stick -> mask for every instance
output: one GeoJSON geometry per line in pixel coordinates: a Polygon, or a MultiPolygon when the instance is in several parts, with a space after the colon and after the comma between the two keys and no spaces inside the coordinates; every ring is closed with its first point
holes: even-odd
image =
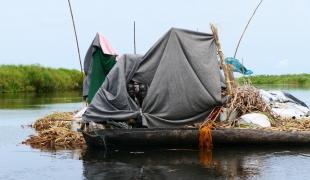
{"type": "Polygon", "coordinates": [[[80,66],[81,72],[83,75],[83,71],[81,59],[80,50],[78,40],[76,29],[76,26],[75,25],[73,13],[71,5],[70,0],[68,0],[68,2],[70,10],[72,22],[74,30],[75,35],[76,43],[78,54],[80,66]]]}
{"type": "Polygon", "coordinates": [[[234,81],[233,76],[231,71],[230,73],[230,69],[224,61],[225,58],[221,47],[220,41],[218,35],[218,31],[215,25],[211,24],[211,28],[214,38],[217,49],[218,54],[220,58],[220,62],[223,69],[225,78],[228,91],[228,95],[231,95],[232,93],[232,89],[234,81]]]}
{"type": "Polygon", "coordinates": [[[134,22],[134,54],[136,54],[136,34],[135,21],[134,22]]]}
{"type": "Polygon", "coordinates": [[[252,15],[248,21],[243,31],[243,33],[242,33],[237,45],[234,55],[234,59],[235,58],[240,44],[243,37],[249,25],[257,10],[263,1],[263,0],[260,1],[260,2],[255,9],[252,15]]]}

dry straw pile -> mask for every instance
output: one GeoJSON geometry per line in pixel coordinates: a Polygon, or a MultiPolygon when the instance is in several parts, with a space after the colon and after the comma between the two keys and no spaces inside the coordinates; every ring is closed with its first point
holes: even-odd
{"type": "Polygon", "coordinates": [[[85,146],[85,142],[81,133],[76,132],[71,130],[71,122],[73,118],[73,113],[69,112],[65,112],[61,113],[58,112],[51,114],[40,119],[35,122],[32,126],[37,132],[37,135],[32,136],[22,143],[29,145],[34,148],[45,149],[72,149],[81,148],[85,146]]]}
{"type": "Polygon", "coordinates": [[[73,113],[71,112],[61,112],[63,113],[55,112],[57,113],[53,113],[42,118],[37,120],[33,125],[32,127],[37,131],[40,131],[52,128],[53,127],[64,127],[70,129],[71,127],[71,122],[73,117],[73,113]]]}
{"type": "Polygon", "coordinates": [[[243,85],[245,86],[240,86],[234,89],[233,90],[233,94],[231,100],[227,105],[227,106],[231,111],[236,110],[239,114],[240,116],[247,113],[254,112],[264,112],[273,115],[270,106],[264,101],[259,93],[258,89],[251,85],[243,85]]]}
{"type": "Polygon", "coordinates": [[[296,131],[310,131],[310,118],[308,117],[309,118],[297,119],[299,120],[293,119],[278,119],[275,126],[271,128],[272,130],[283,131],[295,132],[296,131]]]}
{"type": "MultiPolygon", "coordinates": [[[[230,100],[226,105],[226,108],[228,108],[232,111],[237,111],[239,116],[247,113],[256,112],[261,112],[267,115],[271,122],[272,128],[261,128],[266,129],[280,131],[310,131],[310,118],[297,119],[293,118],[287,119],[282,118],[273,113],[269,104],[264,101],[261,96],[258,89],[253,86],[249,84],[245,84],[247,85],[237,87],[237,88],[233,89],[233,94],[230,100]]],[[[217,126],[218,127],[232,128],[231,124],[228,125],[224,123],[218,123],[217,126]]],[[[251,127],[246,127],[249,128],[251,127]]]]}

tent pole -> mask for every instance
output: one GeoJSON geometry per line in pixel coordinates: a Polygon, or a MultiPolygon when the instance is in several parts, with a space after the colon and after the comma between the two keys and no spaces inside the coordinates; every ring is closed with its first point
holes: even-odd
{"type": "Polygon", "coordinates": [[[220,42],[218,34],[218,31],[215,25],[213,24],[211,24],[211,28],[214,38],[217,50],[218,55],[219,55],[221,67],[223,68],[225,78],[228,91],[228,95],[232,95],[232,93],[234,85],[234,80],[233,73],[231,71],[230,67],[225,63],[225,59],[220,42]]]}
{"type": "Polygon", "coordinates": [[[134,54],[136,54],[136,31],[135,20],[134,23],[134,54]]]}
{"type": "Polygon", "coordinates": [[[79,44],[77,34],[76,27],[75,25],[73,13],[71,5],[70,0],[68,0],[69,7],[72,21],[73,26],[74,30],[76,43],[77,49],[79,60],[81,73],[83,74],[83,71],[81,58],[79,44]]]}

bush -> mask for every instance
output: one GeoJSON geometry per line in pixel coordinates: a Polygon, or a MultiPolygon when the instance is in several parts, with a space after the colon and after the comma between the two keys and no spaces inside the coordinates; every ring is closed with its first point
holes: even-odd
{"type": "Polygon", "coordinates": [[[71,70],[67,69],[59,68],[58,69],[54,68],[43,67],[39,65],[0,65],[0,93],[9,92],[50,92],[60,90],[82,90],[82,76],[80,71],[76,70],[71,70]]]}
{"type": "Polygon", "coordinates": [[[253,84],[261,85],[265,84],[266,85],[289,85],[308,86],[306,87],[310,86],[310,74],[289,74],[285,75],[258,75],[256,76],[242,77],[237,80],[241,83],[245,81],[246,83],[248,79],[253,84]]]}

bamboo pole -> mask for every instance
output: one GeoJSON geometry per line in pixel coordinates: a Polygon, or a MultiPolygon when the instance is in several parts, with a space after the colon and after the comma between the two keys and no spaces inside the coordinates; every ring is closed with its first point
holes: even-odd
{"type": "Polygon", "coordinates": [[[218,31],[215,25],[213,24],[211,24],[211,28],[214,38],[217,50],[218,56],[219,54],[220,62],[221,66],[224,72],[225,79],[227,87],[228,93],[228,95],[232,95],[232,91],[235,86],[233,73],[232,73],[231,69],[225,62],[225,58],[220,42],[218,34],[218,31]]]}
{"type": "Polygon", "coordinates": [[[70,11],[72,21],[75,37],[77,49],[79,59],[81,74],[82,72],[82,78],[83,76],[83,69],[82,64],[80,51],[78,39],[76,28],[73,14],[72,7],[70,1],[71,0],[68,0],[68,3],[70,11]]]}
{"type": "Polygon", "coordinates": [[[135,20],[134,23],[134,54],[136,54],[136,31],[135,20]]]}
{"type": "MultiPolygon", "coordinates": [[[[75,24],[73,12],[70,0],[68,0],[68,2],[71,18],[74,31],[74,32],[76,43],[76,44],[78,55],[80,67],[81,75],[82,82],[84,80],[84,76],[83,67],[82,63],[80,50],[78,38],[77,32],[75,24]]],[[[82,101],[84,101],[86,106],[88,106],[87,100],[86,102],[82,96],[82,101]]]]}
{"type": "Polygon", "coordinates": [[[244,29],[238,42],[236,48],[234,55],[234,57],[235,59],[238,51],[239,46],[244,35],[248,27],[256,12],[261,4],[262,4],[263,0],[261,0],[255,9],[252,15],[248,21],[244,29]]]}

